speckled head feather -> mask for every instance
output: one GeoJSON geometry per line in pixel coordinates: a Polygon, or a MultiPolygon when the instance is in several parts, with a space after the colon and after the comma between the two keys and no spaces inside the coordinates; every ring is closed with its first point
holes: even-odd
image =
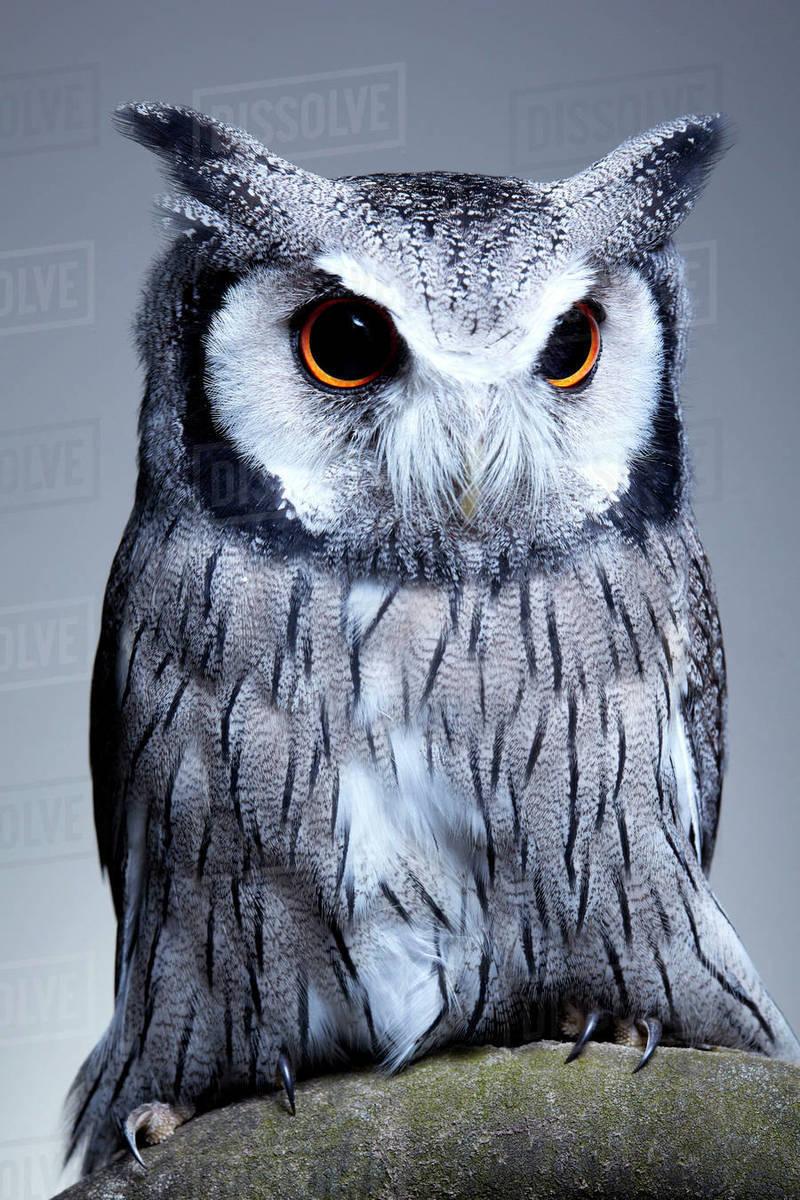
{"type": "MultiPolygon", "coordinates": [[[[189,238],[189,252],[173,251],[169,276],[180,289],[183,312],[196,312],[204,358],[192,357],[193,377],[172,380],[170,396],[194,395],[188,438],[199,427],[204,447],[217,440],[246,484],[245,525],[269,547],[285,537],[336,559],[440,577],[523,569],[532,552],[543,562],[558,562],[612,523],[641,539],[647,518],[669,518],[681,501],[685,479],[677,391],[686,304],[680,262],[668,239],[690,209],[726,138],[721,117],[685,117],[630,141],[571,180],[542,184],[503,178],[438,174],[369,176],[330,181],[293,167],[261,147],[252,137],[186,109],[132,104],[118,113],[124,131],[158,152],[181,191],[160,203],[189,238]],[[395,375],[336,404],[309,383],[290,350],[291,315],[319,295],[343,292],[366,296],[390,313],[404,349],[395,375]],[[556,395],[537,374],[537,362],[558,320],[573,302],[592,297],[610,314],[603,336],[603,365],[579,400],[556,395]],[[464,493],[475,499],[465,520],[464,493]]],[[[162,302],[147,296],[141,325],[146,357],[156,334],[162,302]]],[[[206,472],[186,481],[191,503],[208,503],[206,472]]],[[[160,430],[151,461],[169,460],[160,430]]]]}

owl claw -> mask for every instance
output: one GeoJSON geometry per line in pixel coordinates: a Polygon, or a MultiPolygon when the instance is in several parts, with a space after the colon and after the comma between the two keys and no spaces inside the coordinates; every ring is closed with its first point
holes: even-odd
{"type": "Polygon", "coordinates": [[[142,1168],[147,1168],[139,1150],[137,1136],[139,1131],[143,1131],[143,1142],[148,1145],[156,1144],[165,1140],[173,1134],[177,1128],[193,1116],[193,1110],[186,1107],[174,1107],[159,1101],[154,1101],[138,1106],[129,1113],[123,1125],[122,1132],[126,1143],[133,1157],[142,1168]]]}
{"type": "Polygon", "coordinates": [[[640,1060],[634,1069],[632,1073],[637,1073],[648,1063],[654,1053],[660,1042],[662,1033],[662,1026],[660,1021],[655,1018],[649,1017],[644,1019],[639,1023],[645,1027],[647,1031],[647,1040],[645,1049],[640,1060]]]}
{"type": "Polygon", "coordinates": [[[296,1112],[295,1103],[295,1084],[294,1073],[288,1056],[285,1052],[281,1052],[278,1058],[278,1071],[282,1085],[285,1090],[291,1113],[294,1116],[296,1112]]]}
{"type": "Polygon", "coordinates": [[[586,1045],[593,1036],[600,1022],[609,1015],[605,1010],[592,1010],[587,1016],[582,1029],[565,1061],[568,1065],[580,1056],[586,1045]]]}

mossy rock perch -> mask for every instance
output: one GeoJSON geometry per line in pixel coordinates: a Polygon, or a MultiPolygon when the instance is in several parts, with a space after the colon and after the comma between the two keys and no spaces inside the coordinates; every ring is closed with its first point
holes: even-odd
{"type": "Polygon", "coordinates": [[[196,1117],[167,1142],[144,1150],[146,1172],[131,1160],[108,1169],[62,1193],[62,1200],[214,1200],[220,1196],[246,1200],[351,1200],[368,1197],[383,1200],[593,1198],[669,1200],[674,1197],[712,1197],[716,1200],[800,1197],[800,1068],[735,1051],[700,1051],[660,1048],[644,1072],[631,1075],[640,1052],[610,1044],[591,1044],[580,1061],[564,1066],[565,1045],[544,1042],[512,1050],[490,1047],[449,1052],[425,1060],[392,1078],[375,1073],[354,1073],[311,1080],[298,1086],[296,1117],[291,1118],[281,1098],[267,1095],[196,1117]]]}

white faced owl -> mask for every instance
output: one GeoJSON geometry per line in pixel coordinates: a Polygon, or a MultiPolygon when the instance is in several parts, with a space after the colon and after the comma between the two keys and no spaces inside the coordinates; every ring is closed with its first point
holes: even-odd
{"type": "Polygon", "coordinates": [[[338,1062],[371,1060],[393,1070],[448,1043],[512,1043],[570,1032],[578,1053],[589,1039],[638,1030],[648,1058],[660,1039],[741,1047],[797,1061],[799,1045],[762,984],[706,879],[715,840],[723,759],[724,661],[715,596],[689,504],[686,444],[677,391],[687,324],[687,298],[672,235],[695,201],[725,139],[719,117],[686,116],[633,139],[574,177],[554,183],[440,173],[325,179],[285,163],[248,135],[181,108],[135,103],[119,113],[123,129],[163,158],[176,191],[162,202],[176,239],[150,276],[137,326],[146,377],[136,501],[108,585],[92,692],[91,752],[98,842],[119,917],[114,1018],[72,1087],[73,1149],[82,1145],[86,1170],[172,1127],[189,1113],[283,1084],[293,1107],[295,1077],[338,1062]]]}

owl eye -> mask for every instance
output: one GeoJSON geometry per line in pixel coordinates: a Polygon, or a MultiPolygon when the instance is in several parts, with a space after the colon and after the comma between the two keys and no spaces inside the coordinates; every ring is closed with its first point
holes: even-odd
{"type": "Polygon", "coordinates": [[[601,339],[598,320],[588,303],[579,302],[560,318],[553,330],[540,360],[539,369],[549,384],[560,389],[572,389],[586,380],[597,363],[601,347],[601,339]]]}
{"type": "Polygon", "coordinates": [[[298,350],[303,365],[314,379],[332,388],[347,389],[362,387],[374,381],[388,370],[396,355],[398,337],[394,324],[384,310],[370,301],[355,297],[335,297],[316,303],[304,317],[299,332],[298,350]]]}

